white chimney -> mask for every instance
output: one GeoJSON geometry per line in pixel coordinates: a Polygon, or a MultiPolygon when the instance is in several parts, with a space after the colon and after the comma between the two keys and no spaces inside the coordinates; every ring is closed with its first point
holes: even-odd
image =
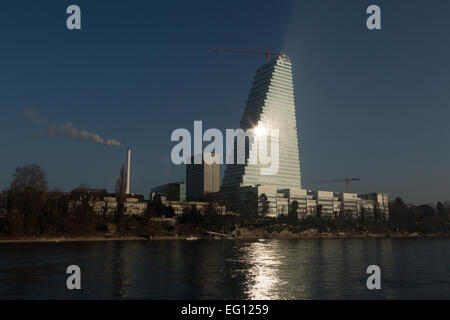
{"type": "Polygon", "coordinates": [[[127,170],[126,187],[126,194],[130,194],[130,176],[131,158],[131,150],[132,149],[128,148],[127,157],[127,170]]]}

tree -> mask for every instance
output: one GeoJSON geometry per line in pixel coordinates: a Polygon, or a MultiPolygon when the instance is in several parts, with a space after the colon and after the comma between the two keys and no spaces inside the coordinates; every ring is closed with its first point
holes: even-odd
{"type": "Polygon", "coordinates": [[[115,192],[118,197],[121,196],[122,196],[125,194],[126,182],[125,171],[125,167],[126,166],[122,165],[119,176],[118,180],[116,181],[115,192]]]}
{"type": "Polygon", "coordinates": [[[164,206],[164,217],[169,218],[173,218],[175,215],[175,211],[173,207],[171,206],[164,206]]]}
{"type": "Polygon", "coordinates": [[[118,204],[117,207],[115,217],[115,221],[117,222],[120,220],[124,213],[125,205],[124,207],[125,197],[125,191],[126,193],[125,186],[125,167],[123,164],[120,170],[120,171],[118,180],[116,182],[115,191],[118,204]]]}
{"type": "Polygon", "coordinates": [[[161,195],[158,193],[156,193],[153,197],[151,205],[159,216],[162,216],[164,208],[164,206],[162,202],[161,195]]]}
{"type": "Polygon", "coordinates": [[[423,204],[425,205],[419,205],[416,209],[416,211],[418,215],[418,220],[423,220],[431,217],[434,216],[435,213],[433,208],[429,205],[423,204]]]}
{"type": "Polygon", "coordinates": [[[258,213],[258,199],[257,194],[251,191],[248,191],[246,194],[248,209],[248,213],[250,218],[254,218],[257,217],[258,213]]]}
{"type": "Polygon", "coordinates": [[[194,215],[199,215],[200,213],[199,209],[197,208],[196,204],[192,204],[190,208],[190,213],[194,215]]]}
{"type": "Polygon", "coordinates": [[[39,222],[39,218],[43,211],[44,207],[44,196],[48,189],[48,185],[45,171],[36,164],[21,167],[17,167],[13,175],[14,179],[11,183],[7,201],[8,207],[8,222],[11,229],[15,235],[25,234],[30,235],[36,235],[40,233],[39,222]]]}
{"type": "Polygon", "coordinates": [[[209,203],[207,207],[205,208],[204,212],[205,218],[208,228],[212,225],[216,224],[218,219],[217,218],[217,211],[212,204],[213,203],[209,203]]]}
{"type": "Polygon", "coordinates": [[[297,201],[295,200],[293,201],[292,201],[289,212],[289,220],[293,222],[297,222],[298,220],[298,209],[299,205],[297,201]]]}
{"type": "Polygon", "coordinates": [[[436,207],[436,213],[439,215],[444,215],[445,213],[445,208],[441,201],[437,202],[436,207]]]}
{"type": "Polygon", "coordinates": [[[34,192],[38,192],[45,193],[48,189],[48,184],[46,178],[46,173],[39,165],[35,164],[31,164],[23,167],[17,167],[13,176],[14,178],[10,186],[10,190],[14,193],[24,193],[29,191],[34,192]]]}
{"type": "Polygon", "coordinates": [[[323,207],[320,203],[317,207],[317,210],[316,215],[318,219],[321,219],[322,215],[322,211],[323,207]]]}
{"type": "Polygon", "coordinates": [[[285,213],[289,214],[290,213],[285,211],[288,211],[286,209],[286,205],[283,204],[281,208],[281,213],[280,214],[284,216],[287,214],[285,213]]]}
{"type": "Polygon", "coordinates": [[[269,211],[269,206],[270,202],[267,197],[265,193],[262,193],[259,197],[259,211],[260,213],[263,217],[267,215],[269,211]]]}
{"type": "Polygon", "coordinates": [[[340,211],[335,211],[337,210],[333,211],[334,218],[337,219],[338,219],[338,218],[340,215],[340,211]]]}
{"type": "Polygon", "coordinates": [[[379,223],[381,220],[381,214],[379,208],[377,204],[374,205],[373,213],[374,217],[374,221],[375,223],[379,223]]]}
{"type": "Polygon", "coordinates": [[[392,222],[393,226],[394,226],[400,229],[405,229],[409,231],[414,227],[415,223],[415,216],[414,214],[403,201],[399,196],[394,201],[394,202],[389,205],[389,210],[390,218],[392,222]]]}
{"type": "MultiPolygon", "coordinates": [[[[362,207],[361,206],[360,217],[361,222],[363,225],[366,221],[366,208],[362,207]]],[[[374,206],[373,211],[373,213],[376,220],[376,206],[374,206]]]]}
{"type": "Polygon", "coordinates": [[[207,215],[212,216],[217,214],[217,210],[214,207],[211,202],[210,202],[207,207],[206,207],[204,212],[206,216],[207,215]]]}
{"type": "Polygon", "coordinates": [[[195,204],[193,204],[189,207],[187,207],[183,208],[183,213],[179,221],[183,224],[191,224],[197,226],[201,225],[203,221],[203,217],[198,209],[195,204]]]}
{"type": "Polygon", "coordinates": [[[299,204],[298,203],[295,199],[294,201],[292,201],[290,209],[290,213],[294,215],[294,214],[297,215],[298,213],[299,204]]]}

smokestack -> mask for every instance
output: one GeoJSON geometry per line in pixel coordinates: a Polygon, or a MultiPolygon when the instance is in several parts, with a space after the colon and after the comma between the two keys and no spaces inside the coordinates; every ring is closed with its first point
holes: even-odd
{"type": "Polygon", "coordinates": [[[127,170],[126,187],[126,194],[130,194],[130,175],[131,157],[131,150],[132,149],[128,148],[127,155],[127,170]]]}

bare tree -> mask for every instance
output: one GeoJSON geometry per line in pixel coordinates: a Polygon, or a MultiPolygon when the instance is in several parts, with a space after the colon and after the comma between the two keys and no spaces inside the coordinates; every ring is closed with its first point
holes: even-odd
{"type": "Polygon", "coordinates": [[[258,201],[259,203],[259,209],[261,216],[265,217],[269,212],[270,208],[269,206],[270,202],[267,197],[265,193],[262,193],[259,197],[258,201]]]}
{"type": "Polygon", "coordinates": [[[116,183],[115,192],[118,197],[122,197],[125,193],[126,178],[125,173],[125,166],[123,165],[121,166],[119,178],[116,183]]]}
{"type": "Polygon", "coordinates": [[[124,212],[125,193],[126,183],[126,174],[125,167],[123,164],[120,170],[120,172],[119,177],[116,183],[115,191],[118,204],[115,216],[115,220],[116,222],[120,220],[124,212]]]}
{"type": "Polygon", "coordinates": [[[295,200],[291,202],[290,210],[289,211],[289,215],[290,221],[294,222],[298,221],[298,211],[299,205],[297,201],[295,200]]]}
{"type": "Polygon", "coordinates": [[[28,191],[35,192],[46,192],[48,189],[48,184],[46,178],[46,173],[40,166],[36,164],[32,164],[21,167],[17,167],[13,176],[14,178],[10,186],[11,191],[15,193],[23,193],[28,191]]]}
{"type": "Polygon", "coordinates": [[[13,175],[14,179],[11,183],[8,193],[8,222],[11,229],[11,233],[15,235],[36,235],[40,233],[39,221],[39,217],[43,211],[43,206],[45,199],[45,194],[48,189],[48,185],[45,171],[35,164],[22,167],[17,167],[13,175]]]}

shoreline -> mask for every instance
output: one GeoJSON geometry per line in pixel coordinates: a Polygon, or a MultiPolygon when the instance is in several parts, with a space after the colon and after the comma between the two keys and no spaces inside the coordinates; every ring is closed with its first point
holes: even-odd
{"type": "MultiPolygon", "coordinates": [[[[0,244],[5,243],[45,243],[76,242],[94,242],[117,241],[150,241],[173,240],[181,240],[186,241],[187,236],[154,236],[150,239],[146,237],[135,235],[125,235],[121,236],[92,236],[70,237],[44,237],[14,238],[4,239],[0,238],[0,244]]],[[[306,235],[292,236],[278,235],[258,237],[259,236],[243,236],[235,238],[229,238],[232,240],[255,241],[264,240],[273,240],[310,239],[354,239],[377,238],[413,239],[430,238],[448,238],[450,235],[442,234],[430,234],[426,235],[412,234],[368,234],[364,235],[338,234],[325,233],[318,235],[306,235]]],[[[195,241],[202,240],[208,240],[208,237],[200,237],[195,241]]]]}

